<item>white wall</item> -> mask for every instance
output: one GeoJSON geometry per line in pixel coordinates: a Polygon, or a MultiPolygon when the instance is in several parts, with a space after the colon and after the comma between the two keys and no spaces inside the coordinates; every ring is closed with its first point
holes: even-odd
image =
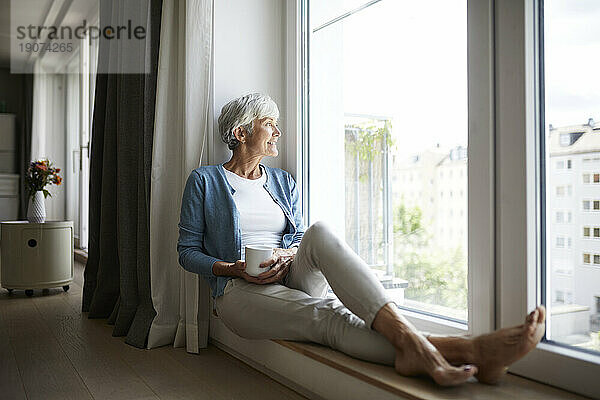
{"type": "MultiPolygon", "coordinates": [[[[285,2],[280,0],[230,0],[226,1],[215,1],[214,8],[214,74],[213,78],[214,92],[214,118],[212,144],[209,139],[210,163],[223,163],[230,159],[231,153],[218,134],[217,120],[222,106],[232,99],[253,92],[261,92],[269,94],[278,105],[281,113],[279,126],[286,126],[285,61],[285,2]]],[[[267,157],[262,161],[267,165],[286,169],[286,154],[287,134],[283,132],[279,148],[278,158],[267,157]]]]}

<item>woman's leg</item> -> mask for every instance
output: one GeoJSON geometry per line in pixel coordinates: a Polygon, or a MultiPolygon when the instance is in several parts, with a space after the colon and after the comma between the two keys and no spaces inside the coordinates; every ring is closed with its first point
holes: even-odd
{"type": "Polygon", "coordinates": [[[240,279],[234,279],[226,286],[224,294],[216,299],[217,313],[227,327],[239,336],[250,339],[282,339],[300,341],[310,341],[326,345],[359,359],[394,366],[395,349],[381,334],[367,327],[364,322],[345,307],[337,299],[312,297],[302,291],[289,288],[280,284],[260,285],[253,284],[240,279]]]}
{"type": "Polygon", "coordinates": [[[365,326],[380,332],[394,348],[396,370],[403,375],[427,374],[433,377],[436,382],[443,385],[453,385],[463,382],[476,373],[477,369],[470,366],[458,368],[451,366],[437,349],[401,315],[381,284],[369,267],[356,253],[323,222],[319,221],[309,227],[305,233],[295,257],[286,281],[287,286],[303,291],[312,296],[323,296],[328,282],[342,303],[365,322],[365,326]]]}
{"type": "Polygon", "coordinates": [[[377,312],[387,303],[393,302],[373,272],[363,260],[340,238],[323,221],[318,221],[308,228],[303,237],[285,282],[286,286],[303,291],[314,297],[325,297],[328,283],[341,302],[356,315],[366,322],[366,326],[370,328],[377,312]]]}
{"type": "Polygon", "coordinates": [[[480,381],[492,383],[498,380],[507,366],[521,358],[535,347],[544,334],[545,308],[539,307],[527,316],[524,324],[473,338],[447,337],[424,337],[399,313],[396,306],[387,298],[383,287],[363,260],[341,239],[321,221],[310,226],[302,240],[285,285],[313,295],[324,295],[326,287],[325,277],[339,299],[353,312],[365,321],[366,325],[381,333],[396,350],[395,368],[403,375],[428,374],[438,383],[444,385],[456,385],[476,374],[480,381]],[[449,364],[469,363],[476,364],[457,368],[449,364]]]}

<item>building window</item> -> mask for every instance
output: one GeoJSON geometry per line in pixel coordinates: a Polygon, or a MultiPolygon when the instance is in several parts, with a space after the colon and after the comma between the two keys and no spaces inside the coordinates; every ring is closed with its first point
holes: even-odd
{"type": "Polygon", "coordinates": [[[600,200],[594,200],[593,203],[593,210],[595,211],[600,210],[600,200]]]}
{"type": "Polygon", "coordinates": [[[568,159],[570,160],[567,160],[567,169],[571,169],[572,167],[572,160],[568,159]]]}
{"type": "Polygon", "coordinates": [[[594,266],[595,265],[600,265],[600,254],[594,254],[593,259],[594,266]]]}
{"type": "Polygon", "coordinates": [[[592,203],[588,200],[584,200],[583,203],[583,210],[585,211],[589,211],[590,209],[590,203],[592,203]]]}
{"type": "Polygon", "coordinates": [[[590,227],[584,227],[583,230],[583,236],[586,237],[590,237],[590,227]]]}
{"type": "Polygon", "coordinates": [[[564,169],[564,161],[557,161],[556,164],[556,169],[564,169]]]}
{"type": "Polygon", "coordinates": [[[583,256],[583,263],[586,264],[590,264],[591,262],[591,254],[587,253],[584,253],[583,256]]]}
{"type": "Polygon", "coordinates": [[[584,173],[583,176],[583,183],[586,184],[590,183],[590,174],[588,173],[584,173]]]}
{"type": "Polygon", "coordinates": [[[600,227],[595,227],[593,231],[593,234],[594,238],[600,238],[600,227]]]}
{"type": "Polygon", "coordinates": [[[561,290],[556,290],[555,293],[555,302],[558,303],[564,303],[565,301],[564,292],[561,290]]]}
{"type": "Polygon", "coordinates": [[[559,223],[563,223],[564,221],[564,213],[561,211],[557,211],[556,214],[556,222],[559,223]]]}
{"type": "Polygon", "coordinates": [[[557,186],[556,189],[556,195],[557,197],[561,197],[565,196],[565,187],[563,186],[557,186]]]}
{"type": "Polygon", "coordinates": [[[600,173],[594,173],[593,176],[593,183],[600,183],[600,173]]]}
{"type": "Polygon", "coordinates": [[[560,236],[556,238],[556,247],[559,248],[564,248],[565,246],[565,238],[560,236]]]}

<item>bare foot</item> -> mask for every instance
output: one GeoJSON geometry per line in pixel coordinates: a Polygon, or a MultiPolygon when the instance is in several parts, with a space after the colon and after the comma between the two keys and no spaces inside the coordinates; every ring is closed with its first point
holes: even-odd
{"type": "Polygon", "coordinates": [[[395,368],[398,373],[405,376],[428,375],[432,377],[437,384],[444,386],[453,386],[458,385],[466,381],[478,372],[477,366],[469,365],[465,365],[458,367],[450,365],[437,349],[426,339],[420,334],[411,332],[405,335],[402,339],[402,343],[396,346],[395,368]]]}
{"type": "Polygon", "coordinates": [[[508,366],[525,356],[529,352],[534,349],[544,335],[545,327],[544,323],[546,312],[544,306],[539,306],[527,316],[524,324],[509,328],[505,328],[489,334],[479,336],[473,339],[473,343],[475,352],[474,357],[474,362],[478,367],[479,370],[476,376],[479,382],[490,384],[497,383],[501,377],[505,374],[508,366]]]}

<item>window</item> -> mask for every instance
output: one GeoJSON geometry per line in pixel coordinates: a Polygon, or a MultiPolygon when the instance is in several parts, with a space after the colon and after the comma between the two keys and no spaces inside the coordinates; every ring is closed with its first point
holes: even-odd
{"type": "Polygon", "coordinates": [[[468,175],[469,156],[467,84],[467,1],[402,2],[389,0],[375,2],[311,0],[309,8],[309,38],[308,135],[319,140],[308,140],[308,170],[328,172],[324,174],[310,174],[308,185],[309,222],[324,220],[345,235],[346,243],[380,276],[385,287],[395,288],[395,282],[406,282],[405,294],[396,300],[404,309],[436,316],[446,321],[468,324],[468,235],[460,236],[451,234],[468,228],[467,214],[460,217],[454,211],[468,206],[468,181],[458,177],[468,175]],[[451,130],[426,125],[432,120],[432,113],[451,130]],[[395,184],[395,177],[408,175],[409,184],[395,184]],[[421,202],[421,198],[434,198],[437,192],[438,198],[433,202],[421,202]],[[446,54],[443,67],[439,62],[441,54],[446,54]],[[461,191],[466,195],[456,196],[461,191]]]}
{"type": "Polygon", "coordinates": [[[588,173],[584,173],[583,176],[583,183],[588,184],[586,183],[590,183],[590,174],[588,173]]]}
{"type": "Polygon", "coordinates": [[[584,211],[591,211],[589,210],[595,211],[599,211],[600,209],[600,200],[583,200],[582,203],[582,207],[584,211]]]}
{"type": "Polygon", "coordinates": [[[518,191],[512,196],[500,189],[502,198],[514,200],[514,205],[498,203],[501,222],[498,227],[499,241],[506,240],[512,244],[499,247],[499,256],[503,261],[499,268],[499,321],[507,325],[514,323],[522,310],[541,303],[547,307],[548,321],[546,335],[529,360],[511,368],[516,373],[593,397],[600,393],[600,382],[595,377],[600,375],[600,344],[597,339],[598,329],[592,322],[594,296],[600,286],[599,268],[593,264],[597,250],[584,248],[593,245],[579,234],[571,237],[573,252],[556,248],[556,237],[568,238],[572,228],[557,225],[554,213],[558,210],[574,209],[572,232],[583,232],[583,224],[590,224],[600,210],[600,200],[595,192],[582,185],[583,173],[590,173],[590,184],[594,181],[593,171],[582,171],[578,160],[598,158],[598,151],[591,145],[600,116],[600,98],[583,93],[600,93],[600,85],[596,69],[589,63],[572,61],[600,53],[600,38],[595,32],[595,22],[589,18],[600,18],[600,11],[590,3],[561,0],[535,0],[530,2],[494,2],[496,14],[497,71],[496,77],[501,82],[502,90],[496,92],[498,108],[496,116],[500,121],[496,131],[498,139],[496,149],[497,159],[502,167],[495,170],[503,187],[518,191]],[[572,267],[572,276],[560,276],[552,267],[557,259],[572,267]],[[572,159],[570,175],[556,169],[556,162],[567,158],[572,159]],[[527,239],[523,245],[510,240],[517,235],[525,235],[527,239]],[[556,290],[564,292],[558,299],[565,302],[555,306],[556,290]],[[517,166],[510,168],[516,162],[525,167],[525,179],[517,166]],[[551,374],[567,365],[569,373],[551,374]],[[516,30],[501,31],[509,26],[516,26],[516,30]],[[511,103],[518,99],[521,105],[511,103]],[[528,267],[519,269],[519,263],[528,267]],[[599,210],[594,209],[597,200],[599,210]]]}
{"type": "Polygon", "coordinates": [[[593,234],[594,238],[600,238],[600,227],[595,227],[593,231],[593,234]]]}
{"type": "MultiPolygon", "coordinates": [[[[564,47],[583,41],[600,50],[600,39],[590,37],[583,26],[575,29],[584,37],[570,30],[568,35],[562,26],[568,20],[573,23],[566,14],[582,12],[576,10],[574,3],[562,0],[544,0],[544,45],[546,50],[543,62],[545,74],[545,101],[542,109],[545,126],[539,130],[546,136],[543,151],[550,162],[558,157],[564,157],[564,151],[574,152],[576,145],[577,157],[588,158],[598,151],[591,141],[596,134],[593,130],[593,122],[588,121],[590,117],[600,117],[599,111],[600,101],[580,97],[568,107],[575,107],[578,112],[570,113],[562,102],[568,95],[569,89],[575,82],[566,83],[567,76],[573,78],[576,69],[561,70],[564,55],[571,57],[580,50],[564,47]],[[558,52],[567,51],[558,58],[558,52]]],[[[568,321],[552,311],[552,305],[549,305],[550,325],[551,329],[547,334],[547,340],[576,348],[583,347],[600,353],[600,343],[594,345],[592,340],[596,333],[592,331],[589,323],[596,287],[600,287],[600,272],[594,271],[590,275],[574,268],[571,283],[577,290],[564,287],[564,297],[562,302],[575,304],[589,311],[583,318],[587,323],[583,326],[576,326],[574,320],[568,321]],[[580,334],[580,339],[574,339],[580,334]]],[[[591,208],[596,211],[596,200],[578,200],[577,193],[573,194],[573,186],[577,185],[580,178],[584,184],[600,183],[600,174],[593,172],[582,172],[581,177],[555,174],[550,168],[546,173],[547,185],[541,188],[545,193],[545,203],[550,207],[583,201],[583,209],[587,212],[591,208]],[[548,185],[556,186],[556,191],[547,190],[548,185]]],[[[579,252],[568,252],[556,253],[549,250],[545,256],[547,266],[556,256],[565,259],[574,265],[579,252]]],[[[548,286],[542,290],[550,290],[558,285],[567,285],[556,277],[553,271],[542,266],[542,275],[545,275],[548,286]]],[[[556,236],[555,248],[571,248],[574,244],[571,236],[556,236]]],[[[600,262],[600,255],[583,253],[584,264],[600,262]]],[[[580,70],[580,77],[586,81],[596,75],[591,69],[580,70]]],[[[594,233],[593,227],[581,226],[584,238],[590,238],[594,233]]],[[[552,223],[546,226],[546,235],[561,233],[552,223]]],[[[584,244],[580,237],[575,237],[575,244],[579,249],[584,244]]],[[[569,158],[565,162],[565,168],[569,167],[569,158]]],[[[596,84],[595,88],[600,90],[600,84],[596,84]]]]}
{"type": "Polygon", "coordinates": [[[565,298],[564,293],[562,290],[556,290],[555,293],[555,302],[558,303],[563,303],[565,302],[565,298]]]}
{"type": "Polygon", "coordinates": [[[564,169],[565,165],[564,161],[560,160],[562,161],[557,161],[556,164],[556,169],[564,169]]]}
{"type": "Polygon", "coordinates": [[[567,169],[571,169],[572,167],[572,160],[568,159],[570,160],[567,160],[567,169]]]}
{"type": "MultiPolygon", "coordinates": [[[[600,210],[600,198],[581,187],[582,166],[592,173],[600,161],[599,154],[578,153],[598,124],[585,125],[590,116],[599,122],[597,63],[571,61],[586,60],[599,53],[594,24],[600,17],[594,8],[564,0],[535,0],[531,2],[469,2],[469,103],[483,105],[476,114],[456,110],[464,98],[462,94],[450,111],[422,99],[438,100],[430,88],[436,85],[442,96],[457,80],[446,76],[436,83],[437,76],[454,69],[461,77],[466,68],[452,64],[464,56],[452,46],[462,40],[451,39],[448,47],[429,39],[430,33],[443,42],[449,38],[436,29],[467,22],[439,8],[455,2],[415,2],[412,12],[387,13],[397,19],[393,24],[374,12],[393,1],[310,0],[310,58],[310,81],[303,86],[310,96],[306,110],[308,138],[304,147],[306,170],[327,171],[331,179],[321,185],[314,172],[303,185],[310,213],[308,222],[329,218],[342,228],[360,226],[364,236],[369,237],[368,212],[364,206],[358,216],[345,213],[347,181],[343,172],[346,161],[345,150],[347,113],[366,115],[358,106],[361,96],[379,109],[368,113],[375,122],[391,120],[392,139],[400,137],[403,150],[389,157],[392,170],[412,155],[421,154],[420,164],[427,156],[418,149],[423,131],[467,131],[448,121],[447,116],[464,118],[482,128],[468,133],[468,167],[461,171],[465,192],[464,216],[472,215],[464,229],[470,239],[464,253],[474,260],[484,260],[474,268],[469,268],[469,286],[465,294],[474,301],[469,302],[469,327],[477,334],[494,328],[494,320],[503,327],[522,321],[523,311],[541,303],[548,305],[549,337],[523,362],[510,368],[516,373],[595,398],[600,391],[600,358],[591,350],[556,340],[557,313],[551,314],[556,290],[562,290],[564,301],[579,304],[578,286],[570,284],[581,277],[581,270],[593,271],[594,249],[584,249],[579,234],[572,244],[575,251],[555,250],[553,239],[571,232],[570,227],[556,227],[551,212],[574,209],[572,233],[582,232],[582,224],[600,210]],[[419,107],[426,111],[417,128],[394,122],[394,114],[399,104],[408,106],[403,115],[413,117],[421,115],[411,111],[419,107]],[[393,47],[404,49],[406,55],[397,63],[386,62],[390,52],[389,37],[394,37],[393,47]],[[403,78],[406,84],[391,102],[380,94],[403,78]],[[549,268],[557,254],[564,258],[558,270],[572,272],[558,277],[549,268]],[[554,175],[557,160],[567,158],[559,182],[554,175]],[[403,21],[407,14],[418,23],[425,14],[432,19],[417,26],[403,21]],[[406,29],[407,35],[385,35],[392,29],[406,29]],[[575,95],[566,102],[555,94],[561,91],[575,95]],[[418,79],[419,68],[429,73],[431,80],[418,79]],[[319,201],[319,196],[333,192],[337,197],[319,201]],[[552,285],[555,277],[567,282],[561,287],[552,285]],[[494,266],[494,248],[503,262],[494,266]],[[563,186],[562,198],[555,195],[557,186],[563,186]],[[437,54],[437,60],[429,60],[427,52],[437,54]],[[348,90],[348,82],[354,82],[357,90],[348,90]],[[445,13],[447,21],[440,21],[438,13],[445,13]],[[451,63],[440,68],[440,58],[451,63]],[[406,90],[419,84],[423,90],[406,90]],[[501,169],[489,164],[496,159],[501,169]],[[412,66],[415,74],[404,72],[412,66]],[[564,169],[571,169],[574,174],[565,174],[564,169]],[[555,374],[560,369],[570,373],[555,374]]],[[[440,204],[440,192],[448,190],[440,167],[433,175],[425,195],[433,199],[427,211],[446,212],[447,195],[440,204]]],[[[389,255],[394,253],[393,226],[387,242],[381,241],[384,212],[374,213],[376,243],[384,243],[389,255]]],[[[433,143],[431,154],[453,147],[457,142],[433,143]]],[[[368,175],[368,161],[359,159],[359,175],[368,175]]],[[[382,193],[385,183],[376,172],[373,181],[382,193]]],[[[430,234],[442,237],[443,222],[430,234]]],[[[377,157],[385,155],[385,146],[376,146],[377,157]]],[[[399,185],[388,185],[393,199],[399,185]]],[[[393,2],[395,7],[408,7],[408,2],[393,2]]],[[[592,322],[589,332],[598,332],[600,328],[592,322]]],[[[380,158],[373,158],[373,167],[379,168],[380,158]]],[[[369,194],[366,182],[359,193],[369,194]]],[[[437,312],[435,301],[426,304],[437,312]]],[[[381,272],[386,267],[374,265],[381,272]]]]}
{"type": "Polygon", "coordinates": [[[596,265],[600,265],[600,254],[594,254],[593,259],[593,264],[596,265]]]}
{"type": "Polygon", "coordinates": [[[556,214],[556,222],[559,223],[563,223],[564,221],[564,213],[561,211],[557,211],[556,214]]]}

